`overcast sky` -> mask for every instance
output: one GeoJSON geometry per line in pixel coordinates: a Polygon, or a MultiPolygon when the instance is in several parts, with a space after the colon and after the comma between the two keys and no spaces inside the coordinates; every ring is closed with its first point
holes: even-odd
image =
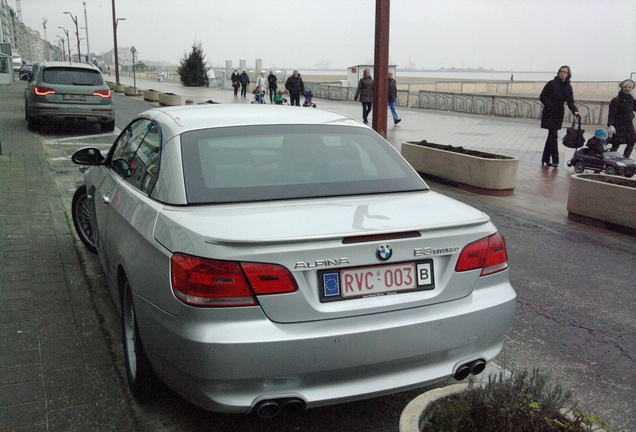
{"type": "MultiPolygon", "coordinates": [[[[610,72],[612,76],[627,77],[636,70],[636,0],[391,0],[390,64],[430,69],[445,67],[479,67],[507,70],[556,71],[561,64],[572,66],[574,78],[610,72]]],[[[117,17],[126,18],[118,25],[118,43],[120,47],[136,46],[139,60],[163,61],[177,64],[195,41],[202,43],[208,65],[224,66],[226,58],[232,60],[235,68],[242,57],[252,66],[255,58],[262,58],[264,68],[279,67],[310,69],[326,61],[331,69],[373,62],[376,0],[116,0],[117,17]]],[[[99,53],[112,49],[112,0],[106,0],[21,0],[23,20],[27,26],[44,36],[42,21],[47,18],[47,38],[51,43],[64,34],[58,27],[63,26],[74,33],[74,25],[66,10],[77,16],[81,27],[85,27],[83,1],[86,5],[91,53],[99,53]]],[[[16,7],[16,0],[7,0],[11,6],[16,7]]]]}

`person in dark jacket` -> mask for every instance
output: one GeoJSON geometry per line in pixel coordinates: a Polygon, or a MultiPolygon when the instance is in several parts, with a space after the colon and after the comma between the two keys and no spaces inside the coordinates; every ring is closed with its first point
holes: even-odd
{"type": "Polygon", "coordinates": [[[243,70],[239,77],[239,81],[241,86],[241,95],[242,97],[246,97],[247,90],[247,86],[248,86],[250,82],[249,77],[245,70],[243,70]]]}
{"type": "Polygon", "coordinates": [[[274,103],[274,98],[276,94],[277,86],[277,77],[271,70],[267,78],[269,93],[270,103],[274,103]]]}
{"type": "Polygon", "coordinates": [[[570,83],[571,73],[569,66],[562,66],[559,70],[557,76],[546,84],[540,95],[540,101],[544,105],[541,120],[541,128],[548,129],[548,136],[545,144],[541,162],[544,165],[556,167],[559,165],[558,138],[558,132],[562,127],[565,111],[564,106],[565,102],[575,118],[579,116],[578,110],[574,103],[573,91],[570,83]]]}
{"type": "Polygon", "coordinates": [[[395,126],[402,121],[398,116],[395,109],[395,103],[397,99],[397,82],[393,77],[393,73],[388,73],[388,104],[390,108],[395,126]]]}
{"type": "Polygon", "coordinates": [[[292,75],[286,80],[285,87],[288,92],[290,96],[290,105],[294,106],[300,106],[300,97],[302,93],[303,95],[305,90],[303,81],[298,71],[294,70],[292,75]]]}
{"type": "Polygon", "coordinates": [[[234,90],[234,96],[236,99],[238,92],[238,90],[240,86],[239,78],[239,74],[237,70],[235,69],[232,74],[231,77],[232,86],[234,90]]]}
{"type": "Polygon", "coordinates": [[[359,98],[362,105],[362,115],[364,124],[368,124],[368,116],[372,109],[373,97],[373,80],[370,73],[370,69],[365,69],[362,77],[359,81],[356,93],[354,99],[356,102],[359,98]]]}
{"type": "Polygon", "coordinates": [[[636,111],[636,104],[631,92],[634,88],[635,84],[633,80],[627,79],[620,83],[621,90],[616,97],[611,100],[609,108],[608,121],[608,125],[611,138],[611,150],[616,152],[621,144],[626,144],[624,154],[625,158],[629,158],[636,142],[636,133],[633,122],[635,116],[633,111],[636,111]]]}

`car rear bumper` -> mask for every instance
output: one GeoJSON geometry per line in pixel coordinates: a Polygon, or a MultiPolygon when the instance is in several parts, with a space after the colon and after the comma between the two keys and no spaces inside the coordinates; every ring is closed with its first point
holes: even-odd
{"type": "Polygon", "coordinates": [[[52,104],[36,103],[30,111],[29,115],[34,119],[39,120],[80,120],[88,122],[97,122],[102,123],[114,120],[114,108],[110,105],[100,105],[52,104]]]}
{"type": "Polygon", "coordinates": [[[448,379],[459,365],[478,359],[489,361],[502,350],[505,333],[514,318],[515,294],[505,275],[492,275],[500,283],[477,289],[465,298],[440,304],[361,317],[292,324],[278,324],[268,320],[255,308],[254,320],[238,323],[185,322],[183,316],[176,317],[165,313],[139,297],[135,298],[138,319],[144,344],[153,367],[161,379],[187,399],[205,409],[222,412],[248,413],[258,402],[266,399],[292,397],[302,399],[308,408],[377,396],[414,388],[448,379]]]}

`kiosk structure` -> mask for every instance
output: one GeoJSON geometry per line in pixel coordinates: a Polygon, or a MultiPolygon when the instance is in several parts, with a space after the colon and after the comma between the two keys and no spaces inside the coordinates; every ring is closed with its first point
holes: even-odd
{"type": "Polygon", "coordinates": [[[14,79],[13,66],[13,61],[12,56],[6,54],[0,51],[0,85],[8,85],[12,84],[14,79]]]}

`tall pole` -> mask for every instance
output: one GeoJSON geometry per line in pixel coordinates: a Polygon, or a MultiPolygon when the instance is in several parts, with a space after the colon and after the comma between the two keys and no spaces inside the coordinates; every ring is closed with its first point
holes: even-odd
{"type": "Polygon", "coordinates": [[[68,47],[68,55],[69,63],[70,63],[72,59],[71,58],[70,42],[69,33],[67,29],[63,27],[58,27],[58,28],[63,30],[66,36],[67,43],[68,47]]]}
{"type": "Polygon", "coordinates": [[[387,135],[387,115],[388,93],[388,70],[389,48],[389,36],[390,22],[389,18],[390,10],[390,0],[376,0],[375,46],[374,65],[374,71],[373,114],[372,125],[374,130],[384,137],[387,135]]]}
{"type": "Polygon", "coordinates": [[[86,3],[84,0],[83,4],[84,8],[85,28],[87,45],[87,55],[88,63],[90,63],[90,51],[89,38],[88,27],[87,16],[86,3]]]}
{"type": "Polygon", "coordinates": [[[79,28],[78,24],[77,17],[72,15],[70,12],[64,12],[64,14],[68,14],[71,18],[76,28],[76,33],[78,54],[78,62],[82,63],[81,62],[81,54],[80,45],[79,28]]]}
{"type": "Polygon", "coordinates": [[[136,84],[136,76],[135,57],[136,49],[133,45],[131,49],[132,56],[133,68],[133,70],[134,90],[134,95],[138,94],[137,93],[136,84]]]}
{"type": "Polygon", "coordinates": [[[115,0],[112,0],[112,12],[113,26],[114,48],[115,74],[116,80],[116,84],[120,84],[119,79],[119,65],[118,56],[117,33],[117,22],[115,4],[115,0]]]}

